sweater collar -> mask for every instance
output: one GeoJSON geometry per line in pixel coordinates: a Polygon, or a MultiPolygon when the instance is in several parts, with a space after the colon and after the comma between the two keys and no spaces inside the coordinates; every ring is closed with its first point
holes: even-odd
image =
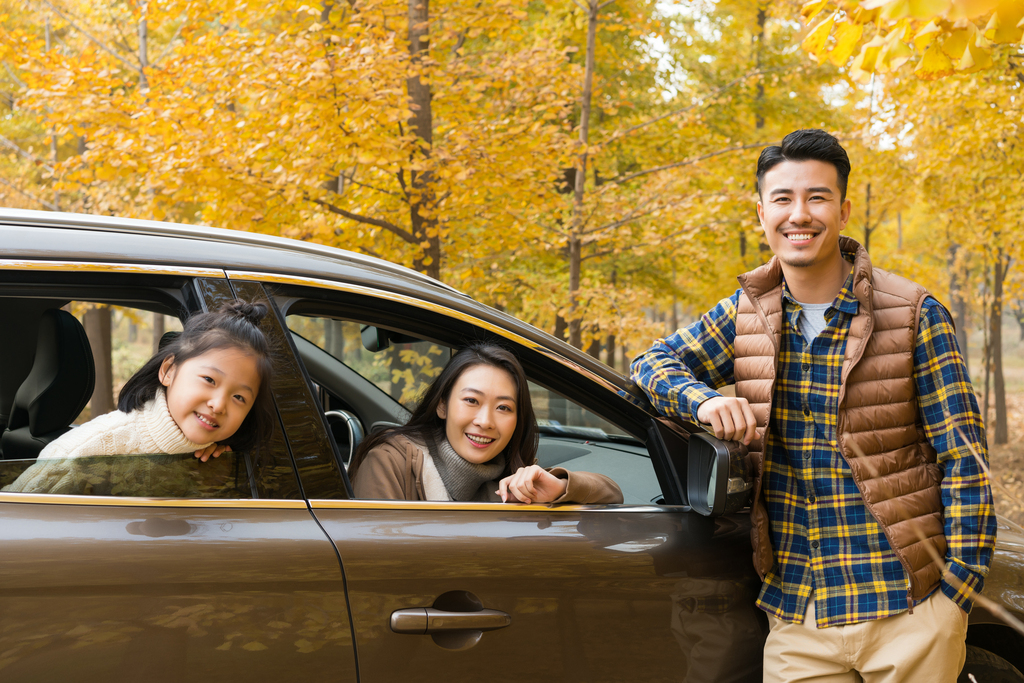
{"type": "Polygon", "coordinates": [[[199,444],[188,439],[174,421],[169,411],[164,388],[159,386],[154,397],[141,408],[141,420],[143,428],[158,447],[159,452],[171,454],[178,453],[192,452],[206,447],[213,443],[199,444]]]}

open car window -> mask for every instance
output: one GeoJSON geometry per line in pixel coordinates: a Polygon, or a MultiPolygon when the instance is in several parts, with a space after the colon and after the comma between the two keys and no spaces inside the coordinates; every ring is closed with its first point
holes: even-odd
{"type": "MultiPolygon", "coordinates": [[[[417,339],[411,331],[389,329],[323,316],[293,314],[286,317],[288,327],[296,337],[296,345],[321,393],[321,402],[329,413],[337,409],[359,420],[361,429],[366,433],[391,425],[403,424],[428,385],[439,373],[452,354],[451,346],[417,339]]],[[[568,470],[600,473],[610,477],[621,487],[626,504],[649,504],[660,500],[663,495],[646,447],[627,432],[566,396],[542,385],[543,378],[528,377],[530,393],[540,432],[538,463],[544,467],[563,467],[568,470]]],[[[334,434],[339,444],[348,443],[349,431],[345,427],[334,434]]]]}
{"type": "Polygon", "coordinates": [[[41,285],[44,296],[7,296],[0,286],[0,311],[6,330],[0,356],[3,365],[0,386],[0,489],[9,493],[113,497],[250,499],[260,497],[278,497],[272,478],[295,477],[281,434],[252,452],[228,452],[202,463],[191,453],[117,454],[62,458],[38,458],[49,444],[82,428],[88,421],[116,410],[119,393],[126,382],[158,349],[182,330],[181,319],[166,298],[167,289],[155,290],[152,302],[145,302],[145,288],[105,286],[102,291],[105,301],[74,296],[83,291],[96,292],[105,281],[99,274],[89,274],[89,287],[41,285]],[[119,295],[136,305],[115,304],[119,295]],[[271,460],[281,461],[283,466],[269,467],[271,460]]]}

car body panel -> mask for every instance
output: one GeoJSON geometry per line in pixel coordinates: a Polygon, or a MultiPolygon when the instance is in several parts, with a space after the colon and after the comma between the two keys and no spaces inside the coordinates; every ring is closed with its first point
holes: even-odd
{"type": "Polygon", "coordinates": [[[49,504],[19,502],[27,497],[0,492],[0,625],[0,678],[7,683],[67,680],[104,682],[221,681],[268,681],[305,680],[309,672],[340,681],[355,681],[355,658],[343,582],[336,554],[305,506],[294,501],[247,501],[231,507],[212,505],[206,500],[117,505],[100,497],[49,504]]]}
{"type": "Polygon", "coordinates": [[[760,680],[764,619],[752,602],[757,583],[742,541],[747,532],[731,523],[657,507],[519,506],[409,502],[312,501],[314,512],[343,556],[363,681],[411,680],[422,681],[481,680],[598,681],[760,680]],[[474,595],[484,608],[505,612],[512,618],[509,627],[483,633],[477,644],[463,651],[448,649],[429,635],[397,634],[388,625],[394,610],[460,604],[454,592],[474,595]]]}

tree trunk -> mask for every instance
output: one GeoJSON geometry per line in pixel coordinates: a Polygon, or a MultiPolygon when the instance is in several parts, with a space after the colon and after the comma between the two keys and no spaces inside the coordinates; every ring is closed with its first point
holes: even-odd
{"type": "Polygon", "coordinates": [[[983,407],[983,420],[988,431],[989,427],[990,389],[991,371],[991,350],[990,337],[991,325],[988,324],[990,311],[988,286],[989,268],[987,262],[984,273],[983,303],[983,358],[984,380],[983,407]]]}
{"type": "Polygon", "coordinates": [[[950,276],[950,287],[951,309],[958,343],[960,347],[961,353],[969,372],[969,360],[967,314],[967,305],[962,291],[960,274],[961,268],[957,263],[958,244],[951,242],[948,250],[947,265],[950,276]]]}
{"type": "Polygon", "coordinates": [[[96,379],[91,402],[90,417],[94,418],[114,410],[112,369],[111,360],[111,309],[107,306],[99,306],[86,310],[84,317],[84,326],[91,348],[94,360],[96,379]]]}
{"type": "Polygon", "coordinates": [[[165,331],[165,325],[164,316],[159,313],[153,313],[153,333],[152,344],[154,356],[159,350],[159,346],[161,338],[165,331]]]}
{"type": "Polygon", "coordinates": [[[584,207],[585,187],[593,79],[595,64],[596,32],[598,16],[598,0],[588,0],[588,28],[583,91],[581,97],[581,107],[579,137],[580,151],[577,159],[575,180],[573,214],[568,241],[569,273],[569,343],[577,348],[582,348],[582,321],[579,315],[579,290],[581,281],[582,259],[582,236],[584,217],[584,207]]]}
{"type": "Polygon", "coordinates": [[[606,352],[605,361],[608,366],[614,369],[618,370],[617,355],[618,351],[617,346],[617,337],[613,334],[609,334],[606,339],[605,346],[606,352]]]}
{"type": "Polygon", "coordinates": [[[995,411],[995,444],[1008,444],[1008,432],[1004,376],[1002,358],[1002,328],[1003,286],[1006,273],[1006,264],[1001,247],[997,251],[993,276],[992,305],[990,315],[990,326],[989,341],[991,348],[990,356],[993,376],[995,411]]]}
{"type": "MultiPolygon", "coordinates": [[[[411,75],[406,81],[412,114],[409,120],[410,128],[419,140],[420,153],[427,162],[432,154],[432,97],[431,86],[417,73],[429,59],[429,0],[409,0],[408,11],[408,26],[411,75]]],[[[436,198],[433,172],[409,170],[410,185],[408,194],[412,232],[421,251],[414,259],[414,269],[440,281],[441,243],[436,213],[436,198]]]]}
{"type": "Polygon", "coordinates": [[[872,230],[870,222],[871,187],[871,183],[867,183],[866,188],[865,216],[864,237],[864,247],[865,251],[869,251],[870,243],[870,237],[872,230]]]}
{"type": "Polygon", "coordinates": [[[602,346],[600,338],[598,336],[594,336],[591,340],[586,349],[586,353],[595,359],[600,361],[602,346]]]}

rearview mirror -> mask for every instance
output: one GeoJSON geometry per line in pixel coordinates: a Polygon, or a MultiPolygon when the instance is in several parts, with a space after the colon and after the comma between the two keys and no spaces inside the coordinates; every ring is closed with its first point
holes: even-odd
{"type": "Polygon", "coordinates": [[[693,510],[705,516],[718,516],[737,511],[749,504],[753,486],[754,476],[746,446],[739,442],[724,442],[707,433],[697,432],[689,435],[687,471],[687,485],[688,503],[693,510]]]}

